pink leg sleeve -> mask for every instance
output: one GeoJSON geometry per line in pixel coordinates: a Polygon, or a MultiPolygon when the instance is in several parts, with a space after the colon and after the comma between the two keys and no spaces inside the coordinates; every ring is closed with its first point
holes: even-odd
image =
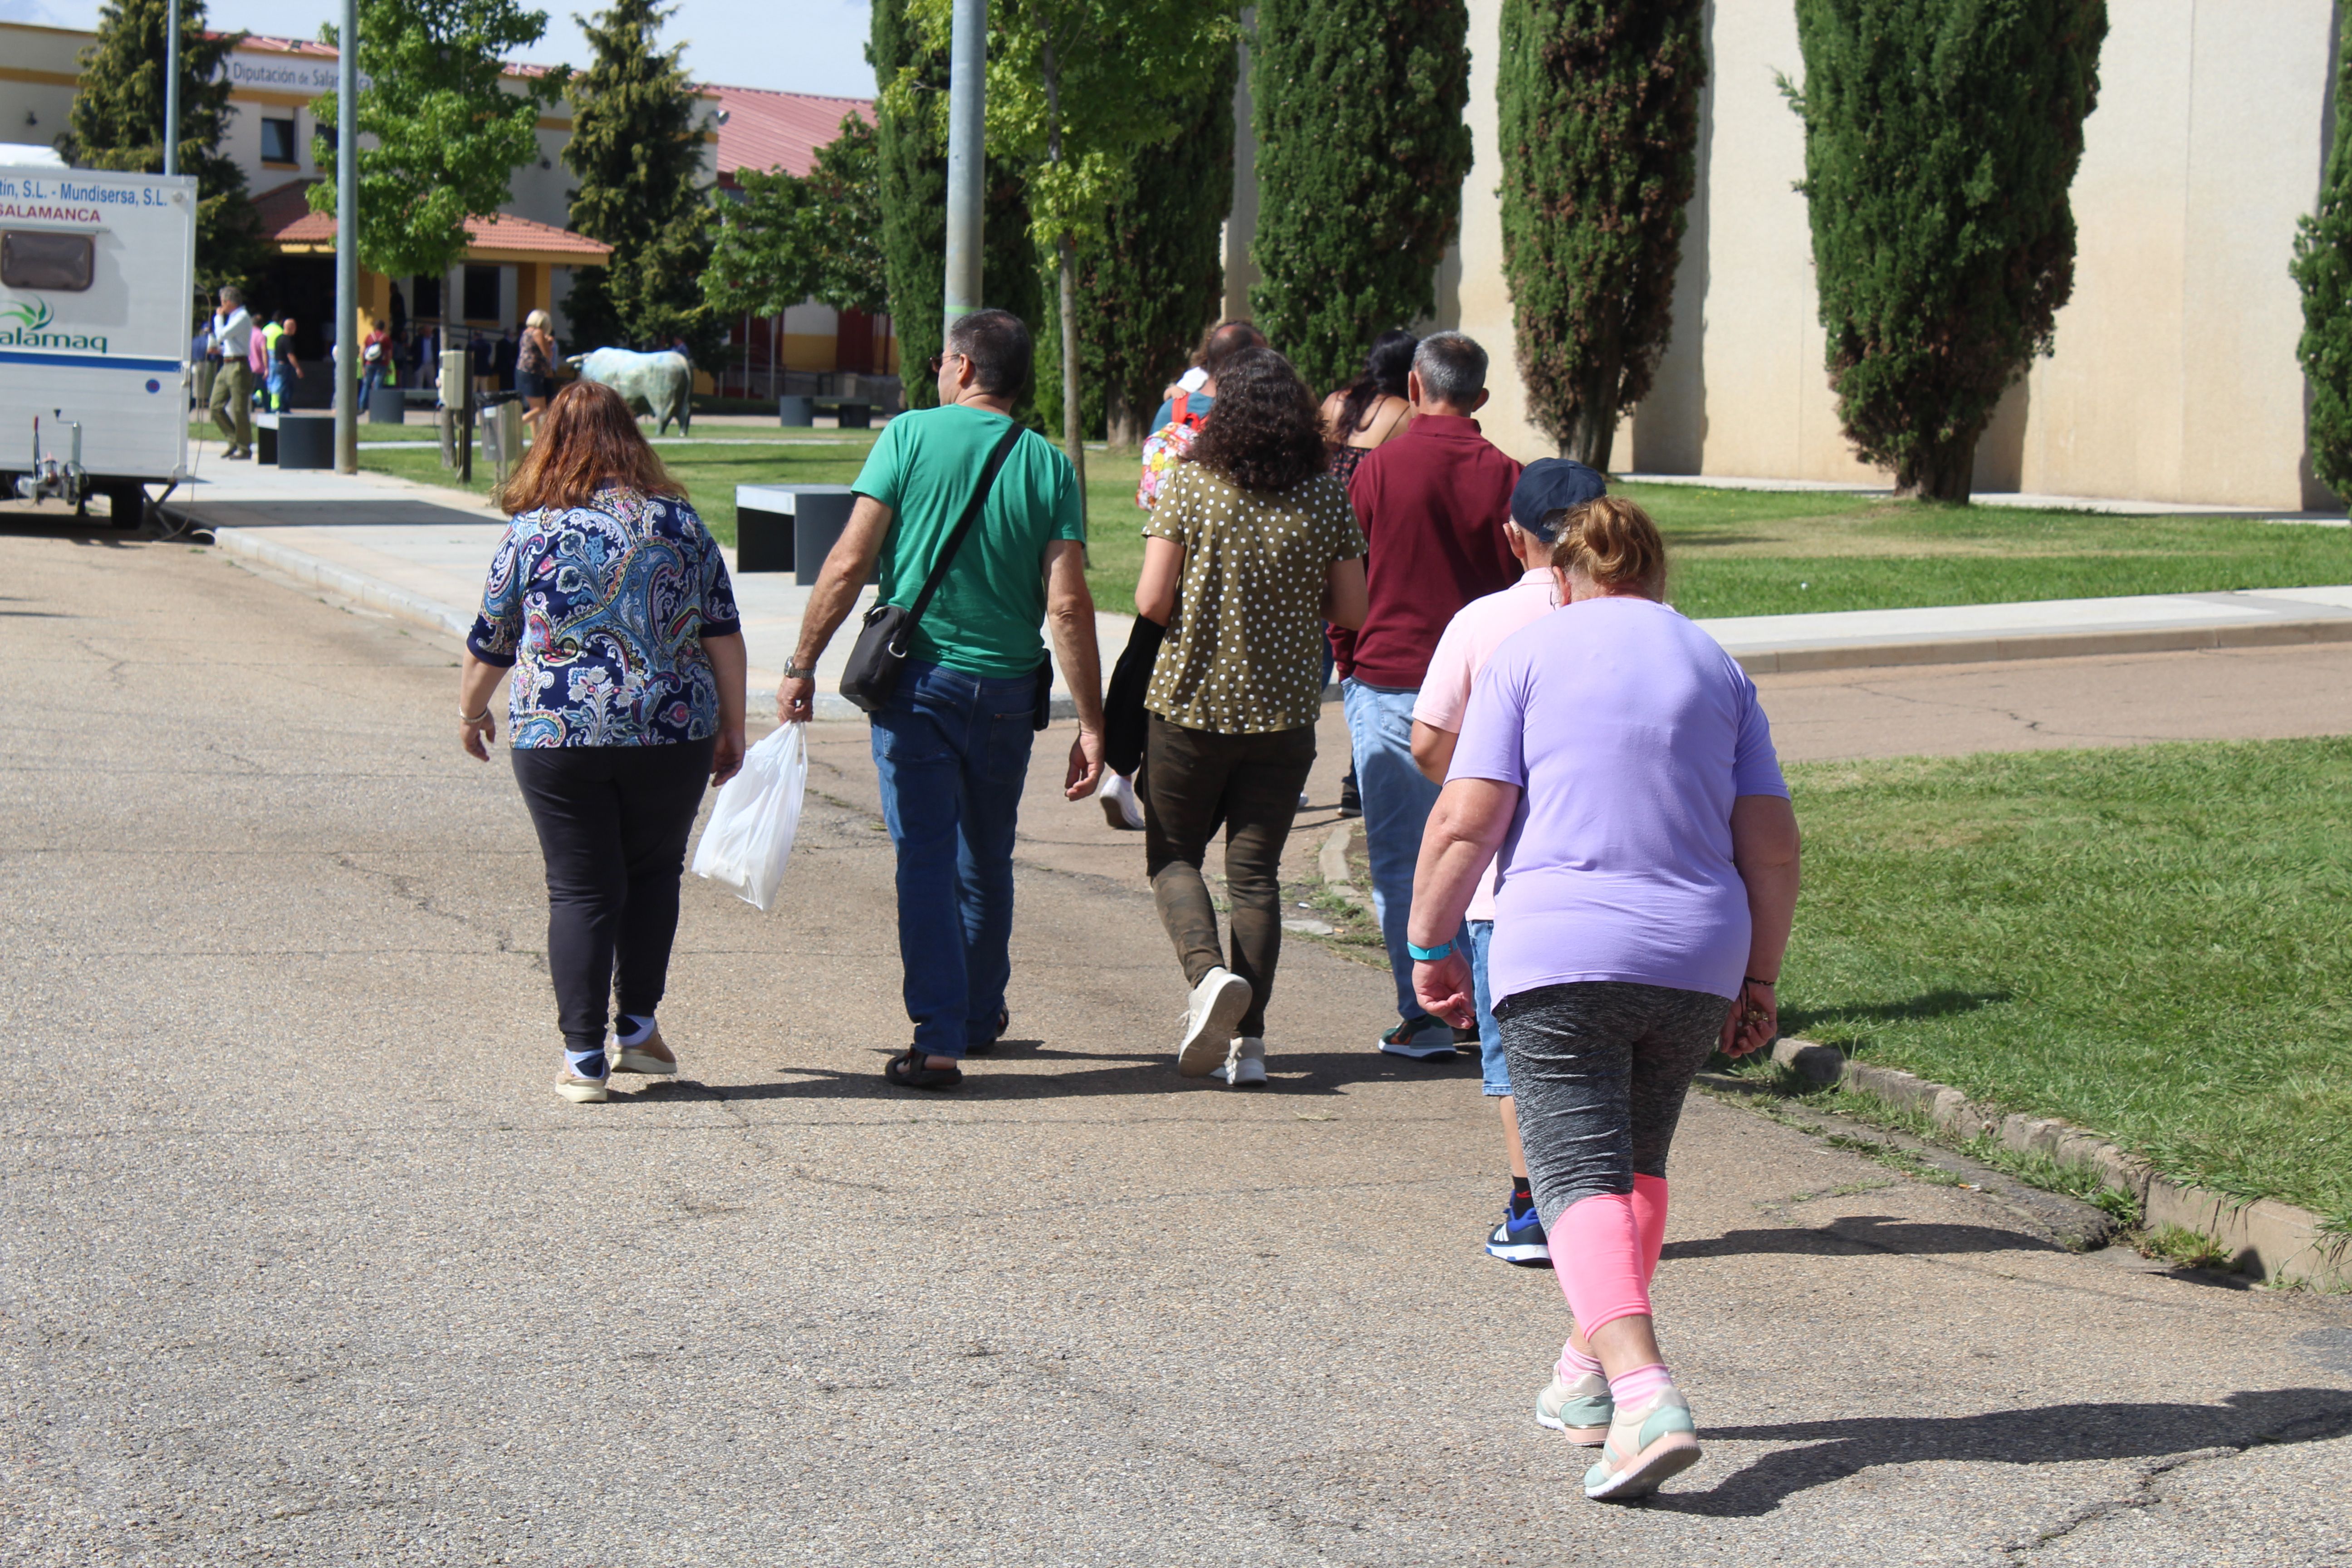
{"type": "Polygon", "coordinates": [[[1587,1335],[1618,1318],[1652,1312],[1645,1284],[1642,1230],[1636,1219],[1634,1201],[1630,1195],[1599,1194],[1580,1200],[1562,1212],[1549,1232],[1549,1247],[1557,1274],[1579,1327],[1587,1335]]]}
{"type": "Polygon", "coordinates": [[[1633,1208],[1641,1239],[1644,1283],[1653,1280],[1662,1254],[1668,1205],[1668,1184],[1664,1178],[1636,1174],[1633,1179],[1633,1208]]]}

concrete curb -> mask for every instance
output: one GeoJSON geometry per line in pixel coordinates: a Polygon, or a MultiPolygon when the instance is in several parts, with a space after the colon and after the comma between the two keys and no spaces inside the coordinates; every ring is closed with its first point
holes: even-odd
{"type": "Polygon", "coordinates": [[[2250,1200],[2172,1181],[2156,1173],[2145,1161],[2119,1147],[2060,1120],[1999,1113],[1968,1100],[1961,1091],[1905,1071],[1849,1061],[1834,1047],[1785,1037],[1772,1049],[1774,1062],[1815,1083],[1834,1083],[1892,1106],[1916,1110],[1957,1137],[1991,1136],[2013,1152],[2042,1154],[2062,1167],[2094,1171],[2107,1186],[2132,1195],[2149,1228],[2174,1226],[2210,1237],[2231,1254],[2233,1268],[2273,1284],[2301,1284],[2322,1289],[2352,1289],[2352,1237],[2325,1233],[2318,1215],[2272,1199],[2250,1200]]]}
{"type": "Polygon", "coordinates": [[[2207,626],[1939,638],[1847,646],[1828,645],[1736,655],[1739,663],[1749,674],[1789,673],[1859,668],[1991,662],[2040,658],[2288,646],[2352,641],[2352,616],[2207,626]]]}
{"type": "Polygon", "coordinates": [[[211,531],[215,546],[225,553],[257,563],[306,584],[329,590],[362,605],[428,629],[462,637],[471,629],[472,617],[366,574],[349,571],[270,541],[257,530],[222,526],[211,531]]]}

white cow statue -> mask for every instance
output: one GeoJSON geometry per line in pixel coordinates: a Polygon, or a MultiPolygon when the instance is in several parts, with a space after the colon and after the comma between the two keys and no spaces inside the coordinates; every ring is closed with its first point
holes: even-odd
{"type": "Polygon", "coordinates": [[[686,356],[673,350],[646,353],[606,347],[567,359],[584,380],[612,386],[633,408],[640,405],[656,420],[656,434],[665,434],[674,417],[681,434],[690,434],[692,369],[686,356]]]}

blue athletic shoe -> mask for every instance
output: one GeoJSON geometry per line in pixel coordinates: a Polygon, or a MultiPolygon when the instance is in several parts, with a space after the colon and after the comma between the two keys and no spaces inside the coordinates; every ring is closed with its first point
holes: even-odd
{"type": "Polygon", "coordinates": [[[1500,1259],[1524,1267],[1552,1268],[1548,1247],[1548,1237],[1537,1212],[1531,1206],[1522,1214],[1507,1206],[1504,1220],[1493,1229],[1486,1245],[1486,1253],[1500,1259]]]}

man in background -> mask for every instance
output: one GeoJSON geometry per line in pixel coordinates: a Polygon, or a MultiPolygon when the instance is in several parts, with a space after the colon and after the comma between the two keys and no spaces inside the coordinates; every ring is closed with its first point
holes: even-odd
{"type": "Polygon", "coordinates": [[[210,321],[211,357],[216,367],[206,404],[209,415],[229,443],[226,459],[245,459],[251,456],[251,403],[254,384],[248,361],[255,327],[244,306],[241,291],[232,286],[218,291],[218,310],[210,321]]]}
{"type": "Polygon", "coordinates": [[[289,316],[263,329],[267,349],[267,387],[270,410],[282,413],[286,410],[289,372],[293,378],[302,379],[303,372],[293,348],[293,338],[297,326],[295,318],[289,316]]]}
{"type": "Polygon", "coordinates": [[[1508,587],[1524,574],[1503,532],[1521,467],[1486,439],[1472,415],[1486,401],[1487,353],[1469,337],[1447,331],[1420,340],[1406,387],[1413,416],[1404,431],[1365,456],[1349,483],[1350,499],[1367,542],[1368,615],[1358,633],[1334,627],[1329,637],[1341,686],[1363,812],[1373,900],[1392,971],[1400,1022],[1379,1039],[1380,1050],[1418,1060],[1450,1060],[1456,1052],[1453,1027],[1423,1013],[1413,993],[1412,957],[1405,932],[1421,838],[1439,788],[1416,765],[1412,748],[1412,710],[1437,642],[1454,614],[1470,601],[1508,587]]]}

